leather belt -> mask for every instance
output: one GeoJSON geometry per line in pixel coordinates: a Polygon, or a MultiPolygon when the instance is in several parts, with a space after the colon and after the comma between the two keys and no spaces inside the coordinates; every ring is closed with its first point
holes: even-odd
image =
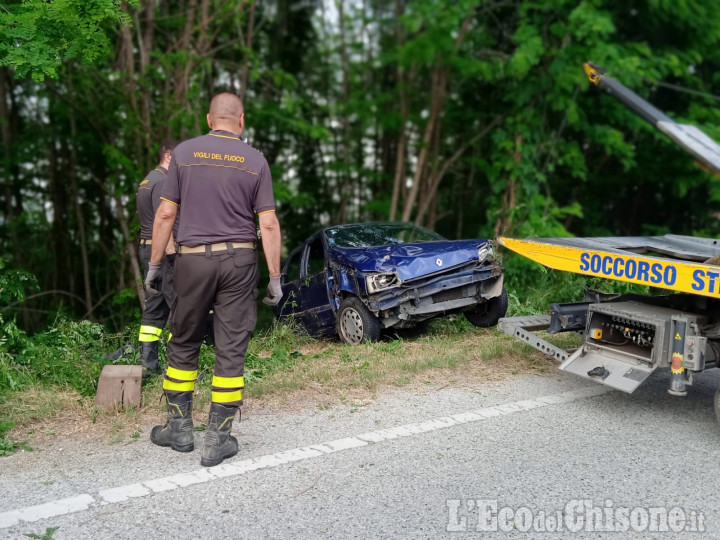
{"type": "Polygon", "coordinates": [[[140,245],[152,245],[152,239],[147,239],[141,238],[140,241],[140,245]]]}
{"type": "MultiPolygon", "coordinates": [[[[220,243],[216,243],[210,244],[210,251],[224,251],[228,249],[228,245],[235,249],[254,249],[255,245],[254,242],[222,242],[220,243]]],[[[206,253],[206,245],[202,245],[193,247],[185,246],[180,245],[178,251],[180,254],[193,253],[206,253]]]]}

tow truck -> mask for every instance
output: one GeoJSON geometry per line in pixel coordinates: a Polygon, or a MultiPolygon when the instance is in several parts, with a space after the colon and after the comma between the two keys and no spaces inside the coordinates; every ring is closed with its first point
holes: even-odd
{"type": "MultiPolygon", "coordinates": [[[[658,369],[670,369],[669,394],[684,397],[696,374],[720,366],[720,243],[717,239],[667,234],[663,236],[516,239],[500,236],[498,243],[508,249],[552,269],[665,289],[669,293],[660,295],[630,294],[620,295],[586,291],[585,301],[574,303],[552,303],[547,313],[529,316],[501,318],[498,323],[499,330],[520,340],[560,362],[559,369],[627,393],[632,393],[658,369]],[[582,344],[575,350],[562,349],[546,339],[540,332],[550,335],[562,332],[578,332],[582,337],[582,344]]],[[[594,64],[586,62],[584,69],[590,83],[606,91],[688,151],[705,170],[720,176],[720,146],[697,127],[676,122],[594,64]]],[[[720,387],[713,400],[716,417],[720,423],[720,387]]]]}

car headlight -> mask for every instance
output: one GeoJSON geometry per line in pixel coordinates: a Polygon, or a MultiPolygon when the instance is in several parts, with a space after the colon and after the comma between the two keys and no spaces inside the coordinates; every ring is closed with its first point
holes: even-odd
{"type": "Polygon", "coordinates": [[[488,258],[492,258],[494,255],[494,250],[492,242],[486,242],[484,245],[478,248],[478,256],[479,262],[483,262],[488,258]]]}
{"type": "Polygon", "coordinates": [[[367,275],[366,280],[367,289],[370,294],[382,290],[398,286],[402,283],[399,277],[396,273],[382,273],[380,274],[367,275]]]}

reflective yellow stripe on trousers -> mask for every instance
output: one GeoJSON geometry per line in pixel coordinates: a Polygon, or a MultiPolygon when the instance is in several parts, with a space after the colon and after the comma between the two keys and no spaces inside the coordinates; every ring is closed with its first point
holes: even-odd
{"type": "Polygon", "coordinates": [[[194,381],[188,382],[184,382],[180,383],[166,379],[163,379],[163,389],[166,390],[184,392],[190,392],[194,391],[194,381]]]}
{"type": "Polygon", "coordinates": [[[178,369],[168,365],[166,372],[166,376],[163,382],[163,389],[166,390],[184,392],[194,390],[195,381],[197,378],[198,371],[196,370],[191,371],[178,369]]]}
{"type": "Polygon", "coordinates": [[[219,403],[228,403],[242,400],[242,391],[240,390],[229,392],[212,392],[211,395],[212,402],[219,403]]]}
{"type": "Polygon", "coordinates": [[[191,371],[183,370],[169,366],[167,368],[166,375],[168,378],[175,379],[179,381],[194,381],[197,379],[198,371],[196,370],[191,371]]]}
{"type": "Polygon", "coordinates": [[[158,341],[160,336],[162,332],[162,329],[153,326],[141,325],[138,338],[140,342],[151,342],[158,341]]]}
{"type": "Polygon", "coordinates": [[[216,388],[233,389],[244,388],[244,377],[241,376],[237,377],[225,377],[214,375],[212,381],[212,386],[216,388]]]}

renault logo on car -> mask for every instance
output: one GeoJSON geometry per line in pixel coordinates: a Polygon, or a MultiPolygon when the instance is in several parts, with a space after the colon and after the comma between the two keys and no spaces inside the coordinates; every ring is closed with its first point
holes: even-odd
{"type": "Polygon", "coordinates": [[[441,259],[439,258],[437,258],[435,262],[436,262],[437,266],[441,267],[443,263],[441,259]]]}

